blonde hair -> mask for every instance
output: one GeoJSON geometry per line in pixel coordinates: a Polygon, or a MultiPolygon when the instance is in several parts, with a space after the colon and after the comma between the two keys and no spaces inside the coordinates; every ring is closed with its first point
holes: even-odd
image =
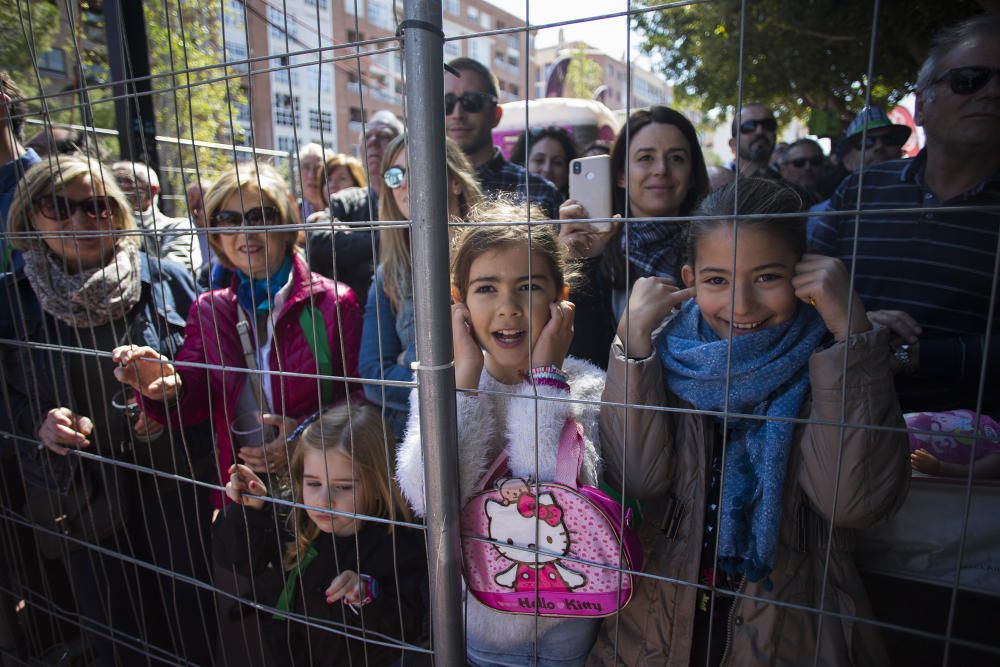
{"type": "Polygon", "coordinates": [[[365,187],[367,183],[365,178],[364,169],[361,163],[358,159],[348,155],[340,153],[336,153],[327,156],[323,169],[320,170],[317,176],[318,184],[321,192],[326,196],[326,189],[329,174],[339,167],[346,167],[354,182],[355,187],[365,187]]]}
{"type": "MultiPolygon", "coordinates": [[[[18,183],[7,218],[7,227],[11,237],[9,241],[12,247],[20,251],[38,249],[42,242],[40,237],[18,236],[22,233],[35,231],[33,221],[35,213],[34,202],[40,197],[53,194],[78,179],[89,177],[94,195],[106,197],[117,205],[113,212],[111,228],[118,231],[136,229],[131,205],[117,184],[111,172],[98,161],[81,154],[52,156],[32,166],[18,183]]],[[[123,234],[116,240],[115,246],[128,242],[138,244],[138,239],[123,234]]]]}
{"type": "MultiPolygon", "coordinates": [[[[303,503],[304,458],[307,449],[325,454],[331,451],[338,451],[349,457],[360,486],[355,510],[357,514],[400,521],[412,521],[412,514],[394,480],[394,466],[390,448],[396,440],[391,428],[383,421],[380,411],[370,404],[348,402],[325,410],[319,419],[305,430],[291,460],[290,471],[294,502],[303,503]]],[[[284,560],[285,570],[294,568],[321,531],[303,509],[297,506],[289,517],[290,527],[297,540],[288,545],[284,560]]],[[[387,532],[392,532],[393,524],[387,524],[387,532]]]]}
{"type": "MultiPolygon", "coordinates": [[[[277,225],[299,224],[299,214],[286,183],[274,167],[266,163],[242,162],[219,175],[204,194],[204,207],[206,219],[211,228],[213,215],[222,209],[228,199],[243,190],[241,205],[244,211],[260,206],[272,206],[278,209],[280,214],[277,225]]],[[[226,256],[218,234],[209,234],[209,243],[223,266],[231,269],[235,267],[226,256]]],[[[282,232],[268,230],[266,234],[275,235],[286,241],[286,254],[291,254],[299,235],[298,230],[282,232]]]]}
{"type": "Polygon", "coordinates": [[[555,229],[549,224],[510,224],[524,219],[529,212],[531,220],[543,221],[548,219],[539,207],[533,204],[529,207],[504,196],[487,202],[474,209],[469,216],[469,221],[479,223],[464,228],[453,240],[451,270],[453,286],[457,289],[461,301],[465,301],[469,284],[469,276],[473,262],[482,255],[518,244],[525,244],[543,257],[554,279],[557,295],[561,295],[565,286],[576,283],[578,276],[577,267],[568,257],[555,229]]]}
{"type": "MultiPolygon", "coordinates": [[[[383,289],[394,309],[398,309],[399,301],[410,293],[411,261],[408,228],[390,228],[380,231],[379,248],[379,266],[382,271],[383,289]]],[[[448,211],[463,220],[467,219],[471,211],[483,202],[483,194],[471,164],[456,142],[446,137],[445,142],[445,152],[449,186],[452,179],[458,181],[461,191],[458,197],[459,211],[448,211]]],[[[398,221],[406,219],[397,205],[390,188],[383,186],[380,191],[379,218],[384,221],[398,221]]],[[[385,150],[379,174],[372,177],[379,178],[391,166],[406,145],[406,134],[392,140],[385,150]]]]}

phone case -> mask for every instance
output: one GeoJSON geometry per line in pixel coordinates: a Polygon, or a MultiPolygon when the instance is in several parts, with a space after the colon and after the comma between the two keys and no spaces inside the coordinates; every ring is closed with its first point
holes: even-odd
{"type": "MultiPolygon", "coordinates": [[[[609,218],[612,214],[612,192],[610,158],[607,154],[574,159],[570,164],[569,183],[570,198],[583,204],[591,218],[609,218]]],[[[610,228],[612,223],[608,222],[592,223],[596,231],[603,231],[605,227],[610,228]]]]}

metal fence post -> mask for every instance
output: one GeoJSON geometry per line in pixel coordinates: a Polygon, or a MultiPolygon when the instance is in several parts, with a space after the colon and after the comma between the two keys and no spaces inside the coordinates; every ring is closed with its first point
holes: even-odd
{"type": "Polygon", "coordinates": [[[409,0],[405,1],[404,47],[408,110],[409,185],[414,306],[415,305],[421,435],[424,457],[428,536],[431,619],[436,663],[445,666],[465,664],[461,602],[461,585],[456,412],[450,308],[448,230],[443,93],[443,57],[442,6],[440,0],[409,0]]]}

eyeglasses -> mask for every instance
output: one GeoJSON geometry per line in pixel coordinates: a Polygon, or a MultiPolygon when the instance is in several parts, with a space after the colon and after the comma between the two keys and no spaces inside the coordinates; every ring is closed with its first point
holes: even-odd
{"type": "Polygon", "coordinates": [[[772,118],[764,118],[762,119],[742,121],[739,127],[741,134],[748,134],[756,130],[757,127],[761,127],[764,131],[773,132],[777,130],[777,122],[772,118]]]}
{"type": "Polygon", "coordinates": [[[994,75],[1000,77],[1000,68],[993,68],[982,66],[968,66],[949,70],[933,81],[932,85],[948,80],[951,91],[958,95],[971,95],[982,89],[994,75]]]}
{"type": "Polygon", "coordinates": [[[34,201],[34,205],[45,217],[62,223],[72,218],[75,213],[82,210],[89,219],[107,221],[118,211],[118,205],[115,200],[104,197],[93,197],[77,201],[72,200],[67,197],[49,194],[37,197],[34,201]]]}
{"type": "Polygon", "coordinates": [[[386,170],[383,175],[383,181],[389,188],[394,190],[400,188],[405,184],[407,176],[407,171],[404,167],[398,166],[393,166],[386,170]]]}
{"type": "Polygon", "coordinates": [[[275,207],[258,207],[250,209],[245,212],[226,210],[218,211],[212,214],[211,219],[212,226],[236,227],[244,225],[256,226],[280,222],[280,211],[275,207]]]}
{"type": "Polygon", "coordinates": [[[451,115],[454,111],[456,103],[461,104],[462,108],[468,113],[478,113],[482,111],[487,102],[496,104],[497,98],[491,94],[476,92],[467,92],[460,96],[456,96],[452,93],[445,94],[445,107],[446,115],[451,115]]]}
{"type": "Polygon", "coordinates": [[[797,169],[801,169],[807,165],[814,167],[818,167],[822,165],[823,161],[823,156],[813,156],[806,158],[798,158],[787,160],[783,163],[786,165],[791,165],[797,169]]]}

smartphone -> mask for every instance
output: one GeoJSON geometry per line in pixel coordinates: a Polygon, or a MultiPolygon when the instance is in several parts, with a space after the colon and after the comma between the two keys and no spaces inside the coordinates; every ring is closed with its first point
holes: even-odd
{"type": "MultiPolygon", "coordinates": [[[[569,183],[569,192],[570,198],[580,202],[592,218],[610,218],[612,214],[612,192],[610,155],[598,155],[571,160],[570,164],[569,183]]],[[[609,231],[613,223],[607,222],[590,223],[594,232],[609,231]]]]}

